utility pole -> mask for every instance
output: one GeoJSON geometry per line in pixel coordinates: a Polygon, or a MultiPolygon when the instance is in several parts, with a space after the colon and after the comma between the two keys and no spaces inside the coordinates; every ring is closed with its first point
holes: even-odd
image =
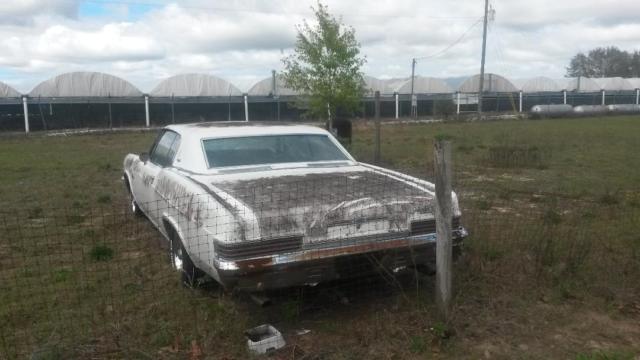
{"type": "Polygon", "coordinates": [[[417,118],[417,100],[413,97],[415,97],[414,90],[415,68],[416,62],[416,58],[412,58],[412,65],[411,86],[411,117],[416,118],[417,118]]]}
{"type": "Polygon", "coordinates": [[[380,146],[381,139],[380,136],[380,92],[375,90],[375,104],[374,108],[375,128],[375,136],[374,159],[374,163],[378,165],[380,164],[380,153],[381,155],[380,146]]]}
{"type": "Polygon", "coordinates": [[[483,89],[484,85],[484,74],[486,50],[487,27],[488,17],[488,10],[489,0],[485,0],[484,22],[483,25],[483,35],[482,50],[481,65],[479,86],[478,97],[478,104],[477,108],[479,117],[481,116],[482,112],[483,89]]]}
{"type": "Polygon", "coordinates": [[[416,60],[414,57],[412,60],[412,64],[411,81],[411,96],[415,95],[414,94],[414,88],[415,70],[416,60]]]}

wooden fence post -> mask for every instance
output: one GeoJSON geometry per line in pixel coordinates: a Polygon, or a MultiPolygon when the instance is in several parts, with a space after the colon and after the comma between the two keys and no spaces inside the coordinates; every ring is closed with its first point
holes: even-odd
{"type": "Polygon", "coordinates": [[[437,237],[436,244],[436,303],[444,319],[448,321],[450,306],[450,302],[452,295],[452,193],[452,188],[451,184],[452,176],[452,164],[451,142],[447,140],[436,139],[434,149],[435,182],[436,198],[436,233],[437,237]]]}
{"type": "Polygon", "coordinates": [[[375,95],[375,107],[374,105],[375,112],[374,116],[375,122],[375,134],[374,163],[379,164],[381,155],[380,152],[380,92],[376,90],[375,95]]]}

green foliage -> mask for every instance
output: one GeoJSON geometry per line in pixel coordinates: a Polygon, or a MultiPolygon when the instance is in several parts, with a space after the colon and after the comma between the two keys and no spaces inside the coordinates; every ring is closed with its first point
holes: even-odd
{"type": "Polygon", "coordinates": [[[60,360],[64,359],[63,351],[58,345],[54,344],[47,344],[33,352],[30,357],[30,359],[37,360],[60,360]]]}
{"type": "Polygon", "coordinates": [[[434,137],[436,141],[449,141],[453,139],[454,137],[453,135],[445,133],[436,133],[434,137]]]}
{"type": "Polygon", "coordinates": [[[616,192],[612,192],[607,190],[601,197],[600,195],[599,201],[604,205],[615,205],[619,204],[620,201],[617,193],[616,192]]]}
{"type": "Polygon", "coordinates": [[[591,353],[581,353],[576,356],[575,360],[630,360],[634,359],[634,355],[632,353],[619,351],[613,351],[611,350],[607,351],[603,350],[599,350],[591,353]]]}
{"type": "Polygon", "coordinates": [[[111,202],[111,196],[108,194],[102,194],[97,197],[97,202],[103,204],[107,204],[111,202]]]}
{"type": "Polygon", "coordinates": [[[286,319],[291,321],[297,319],[300,313],[300,305],[299,301],[295,300],[290,300],[285,302],[281,305],[281,310],[282,316],[286,319]]]}
{"type": "Polygon", "coordinates": [[[409,348],[412,353],[418,354],[422,354],[426,352],[429,348],[429,344],[427,338],[423,337],[425,336],[419,336],[415,335],[410,337],[410,341],[409,348]]]}
{"type": "Polygon", "coordinates": [[[360,99],[364,92],[363,74],[360,68],[366,62],[365,58],[360,57],[360,46],[355,37],[355,30],[351,27],[347,27],[329,13],[327,7],[319,2],[317,8],[313,8],[317,22],[316,26],[312,26],[305,21],[297,29],[298,33],[295,48],[295,53],[282,59],[284,66],[283,79],[287,86],[308,95],[308,102],[307,107],[309,115],[326,118],[328,105],[332,114],[350,114],[358,109],[360,99]]]}
{"type": "Polygon", "coordinates": [[[579,53],[572,58],[567,69],[567,76],[572,77],[584,76],[587,77],[636,77],[640,76],[640,51],[636,51],[632,53],[620,50],[616,47],[599,48],[591,49],[587,54],[579,53]]]}
{"type": "Polygon", "coordinates": [[[97,245],[91,250],[90,255],[91,259],[95,261],[107,261],[112,259],[114,255],[114,250],[109,247],[105,245],[97,245]]]}
{"type": "Polygon", "coordinates": [[[456,112],[456,104],[450,98],[445,100],[434,100],[433,115],[438,116],[442,116],[445,120],[447,119],[456,112]]]}

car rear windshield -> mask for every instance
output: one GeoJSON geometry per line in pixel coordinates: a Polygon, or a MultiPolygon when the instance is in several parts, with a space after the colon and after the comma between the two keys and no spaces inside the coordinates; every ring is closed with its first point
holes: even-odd
{"type": "Polygon", "coordinates": [[[233,166],[301,162],[336,161],[348,160],[347,156],[325,135],[305,134],[296,134],[294,135],[277,135],[242,137],[211,139],[203,140],[204,148],[208,162],[209,168],[233,166]]]}

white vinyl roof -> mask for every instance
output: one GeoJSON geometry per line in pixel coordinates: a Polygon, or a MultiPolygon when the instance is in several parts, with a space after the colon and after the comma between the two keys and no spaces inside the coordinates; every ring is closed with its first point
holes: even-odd
{"type": "Polygon", "coordinates": [[[284,81],[281,75],[276,75],[276,94],[273,93],[273,77],[269,77],[262,80],[254,84],[248,91],[248,95],[255,96],[271,96],[275,95],[284,96],[299,95],[300,93],[293,90],[285,86],[284,81]]]}
{"type": "MultiPolygon", "coordinates": [[[[488,73],[484,75],[483,90],[489,92],[517,92],[518,90],[508,79],[496,74],[488,73]]],[[[462,83],[458,89],[459,92],[466,93],[474,93],[478,92],[480,84],[480,75],[478,74],[467,79],[462,83]]]]}
{"type": "Polygon", "coordinates": [[[303,125],[267,125],[256,123],[238,121],[233,122],[209,122],[188,124],[170,125],[165,128],[175,131],[182,136],[181,143],[179,152],[177,156],[177,160],[183,168],[198,172],[202,172],[215,171],[215,169],[208,169],[204,161],[202,149],[201,140],[206,139],[252,136],[296,134],[314,134],[331,136],[327,131],[318,127],[303,125]]]}
{"type": "Polygon", "coordinates": [[[21,95],[20,93],[10,86],[2,82],[0,82],[0,98],[11,98],[20,97],[21,95]]]}
{"type": "Polygon", "coordinates": [[[192,137],[197,139],[216,138],[269,135],[280,134],[327,134],[327,131],[319,127],[306,125],[266,125],[262,123],[238,121],[233,121],[229,122],[210,122],[170,125],[165,128],[173,130],[185,137],[192,137]]]}
{"type": "Polygon", "coordinates": [[[633,87],[635,89],[639,89],[640,87],[640,78],[629,78],[627,79],[626,79],[633,87]]]}
{"type": "Polygon", "coordinates": [[[59,75],[55,77],[40,83],[28,95],[32,97],[134,97],[141,96],[142,92],[125,80],[115,76],[103,73],[93,72],[72,72],[59,75]]]}
{"type": "MultiPolygon", "coordinates": [[[[426,94],[449,93],[454,93],[453,89],[446,83],[441,79],[430,77],[419,76],[415,76],[414,81],[414,94],[426,94]]],[[[403,83],[394,90],[400,94],[411,94],[411,77],[403,83]]]]}
{"type": "MultiPolygon", "coordinates": [[[[40,83],[27,94],[31,97],[53,97],[57,98],[90,97],[140,97],[143,93],[129,82],[121,78],[108,74],[96,72],[71,72],[56,76],[40,83]]],[[[640,88],[640,78],[588,78],[584,77],[555,79],[544,77],[537,77],[511,80],[497,74],[485,73],[484,90],[488,92],[558,92],[563,90],[585,92],[598,92],[602,90],[615,91],[631,91],[640,88]]],[[[164,79],[149,93],[153,97],[217,97],[242,96],[242,90],[224,79],[208,74],[181,74],[164,79]]],[[[467,78],[461,77],[444,79],[422,76],[416,76],[414,80],[414,93],[422,94],[450,93],[456,90],[465,93],[477,93],[479,84],[479,74],[467,78]]],[[[373,96],[375,91],[388,95],[395,93],[404,94],[411,94],[411,77],[383,79],[368,76],[364,76],[366,96],[373,96]]],[[[254,84],[247,93],[252,96],[270,96],[272,92],[272,78],[268,77],[254,84]]],[[[17,90],[0,81],[0,98],[16,98],[22,96],[17,90]]],[[[302,95],[285,86],[280,74],[276,79],[277,95],[291,96],[302,95]]]]}
{"type": "Polygon", "coordinates": [[[570,78],[566,79],[564,86],[565,90],[569,91],[588,92],[596,92],[601,90],[601,86],[591,78],[581,77],[576,78],[570,78]]]}
{"type": "Polygon", "coordinates": [[[634,90],[635,88],[628,80],[620,77],[611,77],[609,78],[593,78],[594,81],[599,85],[601,89],[609,91],[615,91],[634,90]]]}
{"type": "Polygon", "coordinates": [[[393,89],[389,88],[389,80],[384,80],[369,76],[364,75],[365,87],[365,91],[367,94],[372,95],[378,90],[381,94],[386,94],[393,93],[393,89]]]}
{"type": "Polygon", "coordinates": [[[236,87],[227,81],[215,76],[207,74],[180,74],[168,78],[160,82],[150,93],[151,96],[166,97],[174,96],[179,97],[232,96],[242,95],[242,92],[236,87]]]}
{"type": "Polygon", "coordinates": [[[533,77],[535,78],[518,79],[514,79],[510,81],[515,85],[517,89],[522,91],[526,93],[545,92],[558,92],[562,90],[562,86],[561,86],[554,80],[550,78],[546,77],[533,77]]]}

